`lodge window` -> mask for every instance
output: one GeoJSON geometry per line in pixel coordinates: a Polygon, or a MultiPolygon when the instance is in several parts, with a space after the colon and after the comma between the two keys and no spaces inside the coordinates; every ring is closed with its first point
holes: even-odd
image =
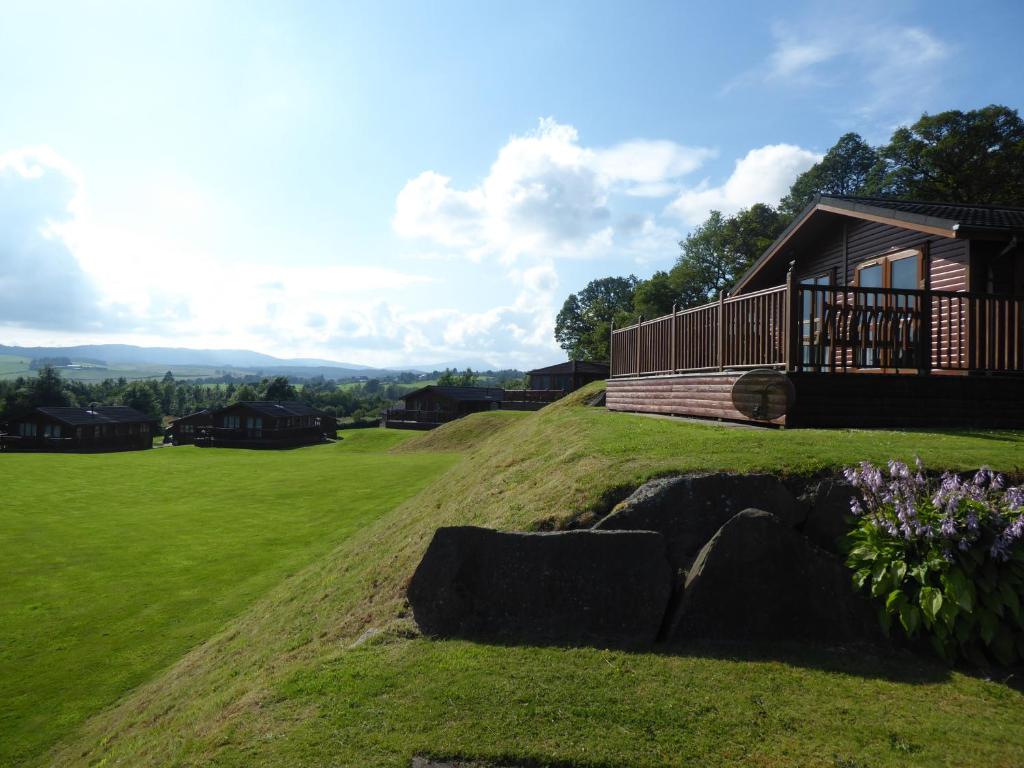
{"type": "Polygon", "coordinates": [[[896,290],[918,290],[922,285],[922,262],[920,249],[907,249],[876,257],[857,266],[857,287],[861,289],[857,298],[859,304],[867,309],[870,319],[864,326],[864,335],[857,365],[866,368],[916,368],[913,318],[919,313],[919,299],[916,295],[874,293],[869,289],[896,290]],[[888,317],[889,329],[884,339],[879,335],[883,314],[888,317]]]}
{"type": "MultiPolygon", "coordinates": [[[[824,291],[804,291],[802,313],[803,365],[808,366],[821,365],[823,361],[830,360],[830,349],[818,343],[823,315],[821,306],[825,299],[824,291]]],[[[801,281],[803,285],[827,286],[832,282],[830,273],[824,273],[801,281]]]]}
{"type": "Polygon", "coordinates": [[[48,424],[44,426],[44,436],[50,438],[50,437],[57,438],[61,437],[61,429],[59,425],[48,424]]]}
{"type": "Polygon", "coordinates": [[[240,428],[240,417],[236,415],[227,415],[223,417],[223,427],[230,429],[236,429],[240,428]]]}
{"type": "Polygon", "coordinates": [[[27,422],[23,422],[19,424],[19,435],[23,437],[33,437],[37,436],[37,426],[35,423],[27,422]]]}

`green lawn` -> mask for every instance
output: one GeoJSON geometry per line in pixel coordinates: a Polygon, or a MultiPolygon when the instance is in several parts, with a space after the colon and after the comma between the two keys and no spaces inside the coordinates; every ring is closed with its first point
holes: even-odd
{"type": "Polygon", "coordinates": [[[272,587],[283,582],[418,491],[453,463],[454,457],[441,453],[391,455],[385,451],[410,436],[404,433],[365,430],[348,432],[338,444],[278,452],[263,452],[185,447],[130,453],[79,456],[3,454],[0,458],[0,553],[0,765],[19,765],[39,756],[53,742],[217,632],[272,587]]]}
{"type": "Polygon", "coordinates": [[[419,638],[404,599],[405,585],[437,526],[467,523],[516,530],[594,516],[645,478],[670,472],[721,469],[808,473],[857,461],[920,456],[933,468],[972,468],[983,464],[1018,473],[1024,464],[1024,434],[1008,432],[752,431],[651,419],[581,406],[582,394],[535,413],[483,413],[423,434],[354,430],[336,445],[274,454],[176,448],[113,456],[1,456],[0,543],[11,565],[0,577],[0,753],[9,761],[26,754],[31,764],[130,766],[406,766],[416,752],[536,765],[615,766],[819,766],[845,768],[1024,764],[1024,696],[1012,687],[951,672],[927,660],[849,649],[733,649],[681,646],[641,654],[586,648],[508,647],[419,638]],[[363,644],[352,645],[370,627],[381,633],[363,644]]]}
{"type": "Polygon", "coordinates": [[[595,514],[612,497],[648,477],[672,471],[715,468],[810,472],[859,460],[920,455],[934,468],[990,466],[1018,471],[1024,462],[1024,436],[1018,433],[943,433],[867,431],[751,431],[656,420],[583,407],[570,398],[535,414],[484,413],[411,438],[391,453],[397,458],[460,451],[464,457],[415,496],[374,520],[264,596],[219,633],[91,721],[48,756],[59,765],[204,766],[406,766],[415,752],[533,765],[616,766],[822,766],[828,768],[879,768],[883,766],[1018,766],[1024,764],[1024,697],[1014,688],[949,671],[924,659],[847,649],[733,649],[681,646],[645,653],[563,648],[509,647],[417,637],[404,597],[405,585],[436,527],[467,523],[515,530],[595,514]],[[352,647],[369,627],[382,633],[352,647]]]}

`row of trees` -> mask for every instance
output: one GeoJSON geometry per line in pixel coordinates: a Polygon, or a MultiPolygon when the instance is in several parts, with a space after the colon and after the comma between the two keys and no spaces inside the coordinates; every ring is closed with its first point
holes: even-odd
{"type": "MultiPolygon", "coordinates": [[[[237,382],[229,379],[226,383],[178,380],[168,371],[163,378],[129,382],[123,378],[91,382],[64,379],[53,366],[44,365],[35,377],[23,377],[10,381],[0,381],[0,420],[42,406],[86,406],[92,403],[127,405],[156,418],[182,416],[206,408],[217,408],[237,401],[257,401],[298,400],[338,417],[372,419],[410,391],[419,387],[417,374],[400,375],[390,382],[374,378],[342,386],[336,381],[321,376],[303,380],[300,386],[295,386],[284,376],[237,382]]],[[[520,389],[523,385],[522,372],[512,370],[478,373],[468,368],[462,372],[452,369],[434,373],[439,384],[454,386],[492,385],[520,389]]]]}
{"type": "Polygon", "coordinates": [[[254,383],[213,384],[176,380],[169,371],[163,378],[130,382],[122,378],[91,382],[64,379],[54,367],[44,366],[35,377],[23,377],[10,381],[0,381],[0,420],[43,406],[86,406],[92,403],[127,405],[158,419],[168,416],[178,417],[206,408],[217,408],[237,401],[256,400],[299,400],[338,417],[372,418],[410,389],[410,385],[394,383],[383,385],[376,380],[344,388],[339,387],[337,382],[320,377],[305,381],[301,387],[293,386],[285,376],[266,378],[254,383]]]}
{"type": "Polygon", "coordinates": [[[648,280],[629,277],[609,277],[591,281],[583,290],[568,297],[556,319],[555,338],[572,359],[609,359],[610,326],[634,323],[639,315],[648,318],[670,313],[674,304],[681,308],[702,305],[728,289],[817,195],[885,197],[966,204],[1024,205],[1024,123],[1016,110],[996,105],[966,112],[952,111],[923,116],[911,126],[897,128],[886,145],[872,147],[854,132],[842,136],[817,164],[798,177],[777,207],[759,203],[730,216],[712,210],[707,220],[681,241],[676,263],[669,271],[658,271],[648,280]]]}

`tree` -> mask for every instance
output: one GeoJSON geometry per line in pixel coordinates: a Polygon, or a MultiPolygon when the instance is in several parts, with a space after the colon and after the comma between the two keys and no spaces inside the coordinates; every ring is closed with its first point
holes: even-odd
{"type": "Polygon", "coordinates": [[[255,388],[250,383],[243,383],[234,392],[231,402],[237,402],[254,401],[258,399],[258,394],[255,388]]]}
{"type": "Polygon", "coordinates": [[[1004,106],[991,105],[981,109],[965,112],[953,110],[930,116],[926,114],[910,127],[901,127],[894,132],[889,143],[880,150],[884,171],[880,185],[882,194],[909,199],[966,204],[1024,205],[1024,124],[1017,111],[1004,106]]]}
{"type": "Polygon", "coordinates": [[[460,373],[457,369],[446,369],[438,378],[436,383],[440,386],[475,386],[478,378],[471,368],[467,368],[464,372],[460,373]]]}
{"type": "Polygon", "coordinates": [[[37,375],[28,386],[28,398],[30,407],[57,406],[66,406],[70,403],[61,375],[54,367],[47,365],[40,369],[37,375]]]}
{"type": "Polygon", "coordinates": [[[120,399],[121,403],[145,414],[157,420],[162,419],[162,413],[160,403],[153,386],[150,386],[149,382],[134,382],[128,385],[120,399]]]}
{"type": "Polygon", "coordinates": [[[818,163],[797,177],[786,197],[781,200],[779,211],[790,219],[798,215],[810,202],[815,194],[843,196],[851,196],[877,193],[883,169],[879,152],[866,143],[857,133],[844,134],[818,163]]]}
{"type": "Polygon", "coordinates": [[[728,218],[713,210],[708,219],[679,243],[682,251],[676,265],[667,278],[676,292],[676,301],[680,307],[700,306],[731,287],[761,253],[771,244],[784,228],[786,219],[772,207],[764,204],[757,204],[728,218]]]}
{"type": "Polygon", "coordinates": [[[556,318],[555,336],[561,347],[568,352],[570,359],[578,359],[609,360],[610,328],[613,319],[620,314],[632,314],[634,294],[639,282],[634,275],[627,277],[609,277],[591,281],[579,294],[570,294],[556,318]]]}
{"type": "Polygon", "coordinates": [[[259,386],[260,399],[268,401],[292,401],[296,400],[298,396],[295,387],[291,385],[288,378],[284,376],[277,376],[272,379],[263,379],[259,386]]]}

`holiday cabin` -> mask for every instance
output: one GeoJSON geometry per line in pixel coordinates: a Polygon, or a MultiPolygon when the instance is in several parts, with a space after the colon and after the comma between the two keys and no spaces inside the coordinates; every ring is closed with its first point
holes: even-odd
{"type": "Polygon", "coordinates": [[[288,448],[320,443],[336,438],[337,424],[335,417],[298,401],[242,401],[214,410],[211,414],[212,424],[193,440],[195,445],[201,447],[271,448],[288,448]]]}
{"type": "Polygon", "coordinates": [[[150,449],[153,445],[153,438],[159,427],[159,421],[128,406],[102,406],[94,405],[87,408],[69,407],[38,407],[24,415],[9,419],[0,435],[0,450],[60,452],[97,452],[150,449]]]}
{"type": "Polygon", "coordinates": [[[175,445],[184,445],[194,443],[197,437],[203,436],[213,424],[212,413],[208,408],[192,413],[174,420],[169,423],[165,431],[167,438],[175,445]]]}
{"type": "Polygon", "coordinates": [[[738,281],[732,292],[708,304],[614,330],[607,406],[614,410],[659,413],[791,426],[826,427],[1024,427],[1024,209],[861,198],[817,197],[738,281]]]}

